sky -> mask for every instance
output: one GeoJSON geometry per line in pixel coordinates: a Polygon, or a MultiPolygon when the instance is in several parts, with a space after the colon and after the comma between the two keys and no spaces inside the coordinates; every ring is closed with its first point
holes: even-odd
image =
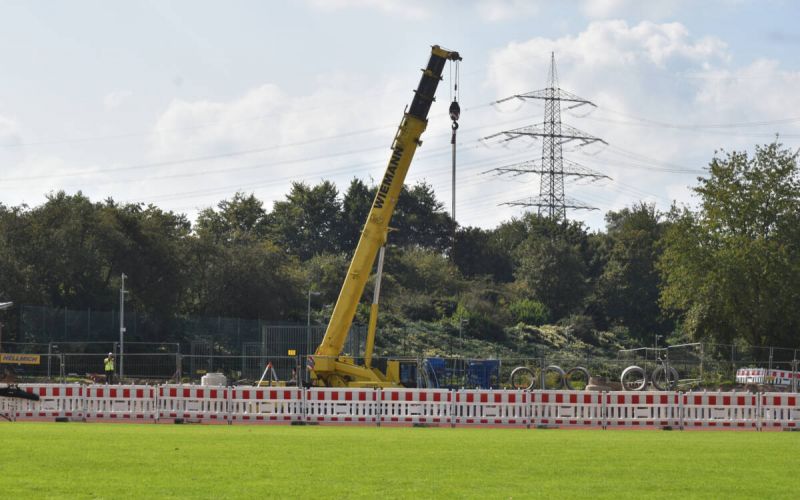
{"type": "MultiPolygon", "coordinates": [[[[665,211],[673,204],[696,204],[691,188],[717,151],[748,150],[779,137],[788,149],[800,147],[800,2],[773,0],[579,0],[552,2],[541,0],[383,0],[227,1],[0,0],[0,204],[39,206],[53,191],[82,192],[94,201],[143,202],[185,214],[190,218],[239,192],[256,194],[268,210],[289,192],[292,182],[334,181],[342,193],[354,177],[373,185],[383,176],[393,136],[435,43],[461,53],[459,92],[462,110],[457,153],[456,214],[459,225],[491,228],[522,214],[525,208],[503,204],[538,195],[540,178],[534,174],[498,175],[494,168],[540,158],[541,141],[501,142],[481,139],[504,130],[542,123],[544,106],[538,101],[494,101],[546,87],[551,52],[555,54],[560,88],[589,100],[598,107],[562,111],[562,122],[608,142],[583,148],[566,145],[563,157],[610,178],[595,182],[567,177],[566,195],[598,210],[567,211],[570,219],[583,221],[592,231],[604,229],[604,213],[646,201],[665,211]]],[[[447,67],[422,142],[405,182],[429,182],[448,212],[452,207],[449,105],[454,71],[447,67]]]]}

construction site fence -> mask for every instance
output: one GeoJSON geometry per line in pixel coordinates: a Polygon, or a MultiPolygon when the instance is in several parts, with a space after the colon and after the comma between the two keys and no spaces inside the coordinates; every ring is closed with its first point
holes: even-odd
{"type": "Polygon", "coordinates": [[[800,394],[763,392],[677,391],[654,392],[511,390],[365,388],[322,388],[188,385],[184,384],[140,385],[23,384],[19,388],[40,398],[36,401],[20,398],[0,397],[0,415],[10,421],[71,421],[156,423],[342,425],[399,426],[468,426],[620,429],[627,428],[680,429],[800,430],[800,394]]]}
{"type": "MultiPolygon", "coordinates": [[[[113,344],[109,352],[91,353],[59,352],[53,344],[39,351],[29,350],[25,355],[35,355],[24,364],[4,357],[0,369],[0,379],[28,382],[105,382],[104,361],[110,351],[115,356],[114,381],[138,383],[199,383],[205,374],[223,374],[230,383],[253,383],[261,378],[293,382],[299,385],[310,383],[306,356],[297,353],[293,356],[247,355],[183,354],[173,345],[171,350],[166,346],[159,352],[119,352],[113,344]]],[[[628,367],[634,365],[641,367],[649,377],[663,363],[654,359],[622,357],[614,358],[563,356],[496,359],[445,358],[439,357],[373,358],[373,365],[383,371],[389,359],[400,360],[407,369],[401,373],[404,385],[412,387],[431,387],[453,389],[498,389],[505,388],[556,389],[582,389],[594,379],[595,384],[618,388],[621,373],[628,367]],[[527,368],[528,378],[512,379],[512,374],[520,367],[527,368]]],[[[677,389],[686,390],[693,388],[730,389],[738,383],[737,372],[744,368],[767,370],[762,382],[782,385],[782,389],[795,390],[798,383],[796,377],[776,378],[768,375],[773,372],[798,373],[800,369],[798,360],[738,364],[720,363],[711,360],[670,355],[669,366],[678,374],[677,389]]],[[[355,363],[363,363],[363,358],[355,358],[355,363]]]]}

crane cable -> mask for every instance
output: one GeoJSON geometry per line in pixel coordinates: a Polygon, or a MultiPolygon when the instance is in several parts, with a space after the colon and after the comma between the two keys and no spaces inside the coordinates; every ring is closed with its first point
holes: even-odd
{"type": "MultiPolygon", "coordinates": [[[[449,115],[452,121],[451,127],[452,131],[451,141],[452,149],[452,204],[451,213],[454,223],[456,219],[456,142],[457,130],[459,126],[458,121],[460,117],[459,94],[459,61],[455,60],[450,66],[451,80],[451,97],[452,101],[449,110],[449,115]],[[455,66],[455,78],[453,78],[453,66],[455,66]]],[[[455,243],[455,232],[454,234],[454,245],[455,243]]]]}

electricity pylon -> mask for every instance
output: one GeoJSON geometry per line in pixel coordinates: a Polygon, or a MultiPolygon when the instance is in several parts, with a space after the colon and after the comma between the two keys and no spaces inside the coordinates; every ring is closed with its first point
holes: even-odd
{"type": "Polygon", "coordinates": [[[539,137],[543,140],[541,159],[527,161],[494,169],[498,173],[520,175],[528,173],[537,173],[541,175],[539,195],[502,204],[516,206],[537,207],[539,215],[545,215],[555,220],[566,221],[566,209],[597,209],[579,201],[565,196],[564,185],[564,177],[585,178],[596,180],[609,177],[563,158],[562,145],[574,142],[580,147],[599,142],[608,145],[605,141],[561,122],[561,102],[567,105],[566,109],[573,109],[583,106],[597,107],[591,102],[559,88],[554,55],[551,52],[551,64],[549,74],[549,87],[522,94],[518,94],[496,101],[500,103],[515,99],[522,100],[539,99],[544,101],[544,122],[540,125],[532,125],[501,132],[485,137],[484,140],[503,137],[502,142],[510,141],[523,137],[539,137]]]}

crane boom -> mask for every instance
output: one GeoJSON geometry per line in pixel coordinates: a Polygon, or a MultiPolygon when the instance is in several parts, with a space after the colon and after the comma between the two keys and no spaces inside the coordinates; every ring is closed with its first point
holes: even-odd
{"type": "Polygon", "coordinates": [[[337,359],[340,355],[378,252],[386,240],[389,223],[397,202],[407,173],[417,147],[421,144],[420,136],[426,128],[428,116],[446,61],[458,61],[462,59],[457,52],[449,51],[436,45],[431,48],[431,55],[409,108],[405,112],[391,146],[392,152],[385,172],[373,202],[323,339],[316,350],[313,360],[312,378],[322,385],[335,386],[361,381],[366,385],[390,385],[385,376],[376,369],[355,365],[351,360],[337,359]]]}

